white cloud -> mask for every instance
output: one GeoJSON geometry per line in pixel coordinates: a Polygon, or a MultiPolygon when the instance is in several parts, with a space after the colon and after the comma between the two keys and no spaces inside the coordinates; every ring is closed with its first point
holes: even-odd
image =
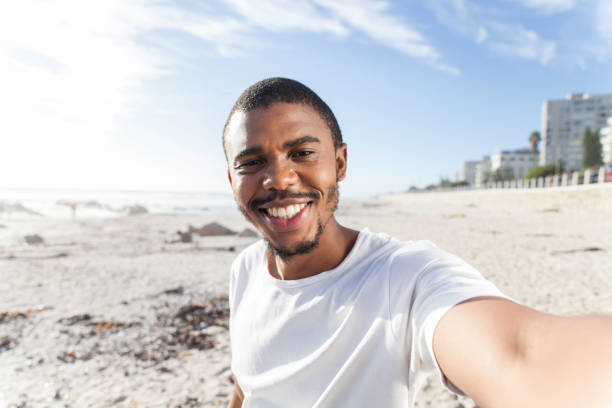
{"type": "Polygon", "coordinates": [[[489,34],[487,30],[484,27],[480,26],[482,27],[478,27],[476,32],[475,41],[479,44],[483,42],[489,38],[489,34]]]}
{"type": "Polygon", "coordinates": [[[241,15],[247,23],[272,32],[295,31],[304,31],[316,33],[327,33],[339,36],[345,36],[350,32],[343,23],[325,13],[310,1],[296,0],[260,0],[256,1],[246,0],[222,0],[241,15]]]}
{"type": "Polygon", "coordinates": [[[410,56],[430,60],[436,60],[441,57],[440,53],[427,43],[419,31],[397,18],[389,12],[389,5],[385,2],[379,1],[375,2],[358,0],[349,1],[343,0],[315,0],[322,7],[328,8],[339,18],[355,29],[364,33],[369,37],[389,47],[400,51],[410,56]]]}
{"type": "MultiPolygon", "coordinates": [[[[557,46],[554,41],[542,39],[534,30],[530,30],[517,23],[508,23],[501,20],[498,12],[490,9],[484,10],[465,0],[432,0],[429,5],[438,20],[461,34],[472,37],[476,43],[484,46],[493,52],[507,56],[512,57],[537,61],[543,65],[547,65],[555,58],[557,46]]],[[[524,0],[535,3],[539,0],[524,0]]]]}
{"type": "Polygon", "coordinates": [[[430,0],[427,4],[434,13],[439,22],[460,32],[463,34],[467,34],[473,31],[475,22],[473,21],[471,6],[466,0],[430,0]]]}
{"type": "Polygon", "coordinates": [[[526,7],[537,10],[542,13],[549,14],[562,12],[570,10],[576,5],[576,0],[509,0],[520,5],[526,7]]]}
{"type": "Polygon", "coordinates": [[[596,4],[595,11],[595,25],[597,30],[599,34],[606,43],[608,48],[612,48],[612,1],[608,0],[598,0],[596,4]]]}
{"type": "Polygon", "coordinates": [[[185,32],[190,34],[209,43],[218,54],[227,57],[234,57],[244,55],[256,41],[250,33],[250,27],[246,25],[244,21],[236,18],[219,16],[215,17],[189,13],[176,9],[164,10],[164,15],[160,15],[155,28],[160,29],[167,29],[185,32]]]}
{"type": "Polygon", "coordinates": [[[247,0],[223,0],[244,18],[246,23],[272,32],[295,31],[306,31],[316,33],[327,33],[340,37],[347,37],[353,34],[363,34],[380,45],[393,49],[411,57],[423,60],[435,68],[455,75],[459,75],[459,69],[441,63],[442,54],[432,46],[416,28],[394,15],[387,1],[344,0],[263,0],[255,2],[247,0]]]}
{"type": "Polygon", "coordinates": [[[539,61],[543,65],[549,64],[556,54],[556,46],[555,42],[541,39],[535,31],[529,30],[518,24],[509,25],[500,23],[493,23],[488,26],[495,34],[487,44],[490,49],[494,51],[508,56],[539,61]]]}

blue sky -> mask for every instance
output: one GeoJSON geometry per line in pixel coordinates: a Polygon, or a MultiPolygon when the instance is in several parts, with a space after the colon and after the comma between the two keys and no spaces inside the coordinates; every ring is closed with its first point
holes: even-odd
{"type": "Polygon", "coordinates": [[[189,190],[229,192],[220,138],[226,115],[242,90],[257,80],[272,76],[287,76],[301,81],[315,90],[335,111],[349,149],[349,173],[340,190],[345,197],[361,197],[406,189],[411,185],[423,186],[454,175],[463,161],[477,159],[496,150],[526,146],[529,132],[539,129],[542,100],[563,98],[567,92],[612,93],[612,3],[608,0],[442,0],[420,1],[315,0],[103,1],[21,1],[0,4],[0,187],[31,187],[154,190],[189,190]]]}

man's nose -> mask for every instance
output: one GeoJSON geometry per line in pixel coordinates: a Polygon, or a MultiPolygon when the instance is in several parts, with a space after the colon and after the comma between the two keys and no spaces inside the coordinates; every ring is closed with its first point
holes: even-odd
{"type": "Polygon", "coordinates": [[[270,163],[267,170],[263,183],[263,187],[268,190],[278,190],[280,191],[285,190],[290,186],[296,184],[298,180],[297,174],[290,164],[284,161],[276,161],[270,163]]]}

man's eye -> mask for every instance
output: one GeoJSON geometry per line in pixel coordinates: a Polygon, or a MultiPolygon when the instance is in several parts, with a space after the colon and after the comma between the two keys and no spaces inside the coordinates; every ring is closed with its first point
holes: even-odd
{"type": "Polygon", "coordinates": [[[294,153],[293,156],[297,158],[304,158],[314,153],[311,151],[298,151],[294,153]]]}
{"type": "Polygon", "coordinates": [[[261,160],[252,160],[239,164],[238,168],[244,168],[256,166],[260,164],[261,164],[261,160]]]}

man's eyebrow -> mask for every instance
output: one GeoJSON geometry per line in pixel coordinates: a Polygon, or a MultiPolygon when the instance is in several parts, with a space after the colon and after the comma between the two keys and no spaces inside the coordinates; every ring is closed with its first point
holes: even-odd
{"type": "Polygon", "coordinates": [[[259,154],[263,152],[263,149],[260,147],[252,147],[246,149],[242,151],[236,156],[235,155],[234,161],[237,161],[245,157],[250,155],[259,154]]]}
{"type": "Polygon", "coordinates": [[[284,149],[288,149],[299,145],[302,144],[310,142],[320,143],[319,139],[313,136],[303,136],[298,138],[284,143],[283,146],[284,149]]]}

